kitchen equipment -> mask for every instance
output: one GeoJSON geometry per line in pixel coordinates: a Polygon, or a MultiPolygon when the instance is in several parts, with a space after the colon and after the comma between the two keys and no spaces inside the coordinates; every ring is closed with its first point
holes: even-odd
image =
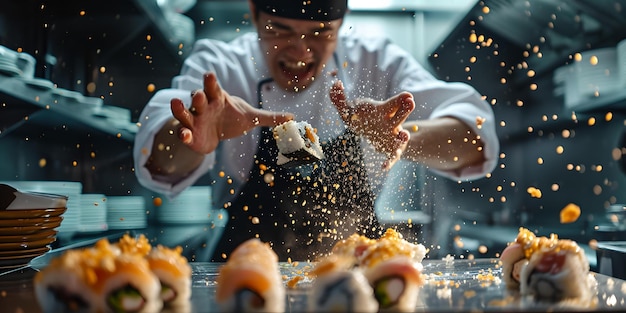
{"type": "Polygon", "coordinates": [[[16,217],[24,215],[28,216],[28,214],[23,214],[19,212],[14,212],[13,210],[60,208],[65,208],[67,204],[67,197],[57,195],[33,192],[21,192],[9,185],[0,183],[0,214],[4,214],[14,216],[16,217]]]}
{"type": "Polygon", "coordinates": [[[618,68],[618,52],[616,47],[609,47],[608,48],[596,49],[582,52],[578,54],[579,58],[575,59],[572,63],[559,68],[555,70],[553,79],[557,87],[555,94],[564,96],[566,108],[576,108],[581,105],[586,105],[591,101],[595,101],[613,96],[623,90],[624,86],[621,85],[621,74],[618,68]]]}
{"type": "Polygon", "coordinates": [[[147,226],[147,215],[144,196],[107,196],[107,212],[106,221],[109,230],[117,229],[124,230],[146,228],[147,226]]]}
{"type": "Polygon", "coordinates": [[[0,46],[0,74],[7,76],[13,77],[15,76],[19,76],[23,74],[21,69],[17,66],[18,53],[3,46],[0,46]]]}
{"type": "Polygon", "coordinates": [[[4,181],[0,182],[6,184],[10,185],[23,192],[40,193],[48,193],[52,194],[63,195],[67,197],[66,211],[63,215],[63,223],[59,227],[57,237],[61,240],[71,239],[72,236],[77,232],[80,221],[80,199],[82,191],[82,182],[64,181],[17,181],[4,181]]]}
{"type": "Polygon", "coordinates": [[[156,220],[163,224],[206,224],[217,219],[217,211],[213,210],[212,205],[211,186],[191,186],[172,199],[165,196],[161,197],[162,201],[161,205],[155,207],[156,220]],[[215,218],[212,214],[216,213],[215,218]]]}
{"type": "Polygon", "coordinates": [[[604,242],[599,242],[596,249],[599,268],[599,272],[606,275],[616,277],[622,279],[626,279],[626,241],[608,241],[604,242]]]}
{"type": "Polygon", "coordinates": [[[61,224],[63,219],[62,215],[67,211],[67,197],[62,195],[28,192],[22,192],[7,184],[0,184],[0,269],[14,268],[26,265],[34,258],[42,255],[50,250],[50,244],[56,241],[57,229],[61,224]]]}
{"type": "Polygon", "coordinates": [[[107,197],[103,194],[82,193],[80,201],[80,221],[78,229],[78,233],[96,233],[108,230],[107,219],[107,197]]]}
{"type": "Polygon", "coordinates": [[[617,230],[626,231],[626,205],[622,204],[615,204],[606,209],[606,217],[610,224],[614,226],[617,230]]]}
{"type": "Polygon", "coordinates": [[[617,63],[619,74],[619,86],[622,88],[626,88],[626,39],[624,39],[619,42],[616,49],[617,49],[617,63]]]}

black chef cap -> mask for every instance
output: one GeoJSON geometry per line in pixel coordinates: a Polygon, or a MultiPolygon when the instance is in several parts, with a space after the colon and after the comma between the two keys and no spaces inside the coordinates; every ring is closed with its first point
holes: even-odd
{"type": "Polygon", "coordinates": [[[323,21],[329,21],[343,18],[348,8],[347,0],[252,0],[257,9],[266,13],[282,17],[304,20],[323,21]]]}

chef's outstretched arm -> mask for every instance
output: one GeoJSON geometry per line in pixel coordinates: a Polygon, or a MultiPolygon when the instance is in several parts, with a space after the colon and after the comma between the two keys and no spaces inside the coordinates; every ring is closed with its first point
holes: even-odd
{"type": "Polygon", "coordinates": [[[331,100],[347,125],[370,142],[377,151],[387,155],[387,159],[383,164],[384,169],[389,169],[401,158],[421,163],[428,167],[441,170],[454,170],[482,164],[485,158],[482,150],[483,144],[471,128],[461,121],[452,117],[444,117],[428,120],[419,120],[407,121],[408,117],[415,107],[413,96],[408,92],[401,93],[384,101],[376,101],[369,99],[360,99],[348,101],[345,96],[342,83],[338,80],[331,89],[331,100]]]}
{"type": "Polygon", "coordinates": [[[466,124],[460,120],[453,117],[441,117],[436,119],[408,121],[403,125],[410,133],[410,138],[406,149],[402,154],[403,158],[419,162],[431,168],[441,170],[452,171],[464,169],[474,166],[481,166],[485,160],[485,156],[483,151],[484,143],[474,131],[466,124]]]}
{"type": "Polygon", "coordinates": [[[262,110],[252,106],[241,98],[229,94],[220,87],[214,73],[206,73],[204,77],[204,88],[193,92],[190,108],[186,108],[182,100],[177,98],[171,99],[171,109],[173,116],[156,134],[150,156],[145,166],[154,177],[174,183],[186,177],[202,163],[205,155],[214,151],[221,140],[238,137],[257,126],[274,126],[293,119],[293,115],[286,113],[281,113],[262,110]]]}

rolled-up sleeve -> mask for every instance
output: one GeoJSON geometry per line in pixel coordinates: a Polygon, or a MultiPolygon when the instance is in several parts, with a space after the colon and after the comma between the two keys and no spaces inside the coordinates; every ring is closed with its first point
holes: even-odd
{"type": "Polygon", "coordinates": [[[215,157],[213,154],[208,154],[196,171],[181,181],[174,184],[169,182],[161,181],[154,178],[145,166],[152,150],[155,135],[172,116],[170,106],[170,102],[172,98],[188,99],[190,96],[190,91],[181,89],[164,89],[157,92],[142,111],[139,121],[140,126],[135,138],[135,142],[133,150],[134,164],[136,175],[140,184],[149,189],[169,197],[175,197],[187,187],[191,185],[198,179],[207,172],[210,167],[215,163],[215,157]]]}
{"type": "Polygon", "coordinates": [[[453,117],[462,121],[470,127],[483,143],[483,152],[485,159],[481,166],[474,166],[452,171],[445,171],[433,169],[432,171],[452,179],[461,180],[473,180],[485,177],[485,175],[493,171],[496,167],[499,153],[499,142],[495,129],[495,117],[491,108],[472,88],[467,85],[459,83],[448,83],[445,89],[440,91],[450,97],[447,100],[440,103],[431,113],[430,118],[435,118],[447,116],[453,117]]]}
{"type": "MultiPolygon", "coordinates": [[[[408,91],[413,94],[416,104],[416,108],[409,119],[432,119],[446,116],[456,118],[464,122],[477,134],[484,144],[483,150],[484,160],[482,166],[474,166],[458,170],[447,171],[430,169],[434,172],[449,178],[457,180],[473,180],[481,178],[494,170],[497,164],[500,146],[496,130],[496,123],[493,109],[473,87],[468,84],[459,82],[447,82],[437,79],[412,58],[402,57],[401,51],[400,55],[396,55],[398,71],[394,78],[399,89],[393,91],[408,91]]],[[[399,53],[394,49],[392,54],[399,53]]]]}

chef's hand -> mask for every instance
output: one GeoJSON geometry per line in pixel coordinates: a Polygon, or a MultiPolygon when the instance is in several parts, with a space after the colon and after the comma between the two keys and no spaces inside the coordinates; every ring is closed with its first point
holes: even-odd
{"type": "Polygon", "coordinates": [[[345,95],[342,81],[337,81],[331,88],[330,96],[331,100],[337,109],[346,125],[358,134],[364,136],[373,146],[377,151],[387,155],[387,159],[383,164],[383,169],[390,169],[400,158],[407,146],[410,136],[408,131],[403,129],[402,125],[415,107],[415,103],[412,95],[408,92],[404,92],[397,95],[384,101],[377,101],[369,99],[359,99],[352,101],[348,101],[345,95]]]}
{"type": "Polygon", "coordinates": [[[258,126],[274,126],[293,119],[293,114],[267,111],[252,106],[243,99],[229,94],[220,87],[214,73],[206,73],[204,77],[204,89],[192,92],[192,102],[189,109],[185,108],[182,100],[177,98],[171,100],[171,110],[175,118],[180,122],[181,126],[178,130],[178,137],[193,150],[204,155],[214,151],[220,140],[237,137],[258,126]]]}

